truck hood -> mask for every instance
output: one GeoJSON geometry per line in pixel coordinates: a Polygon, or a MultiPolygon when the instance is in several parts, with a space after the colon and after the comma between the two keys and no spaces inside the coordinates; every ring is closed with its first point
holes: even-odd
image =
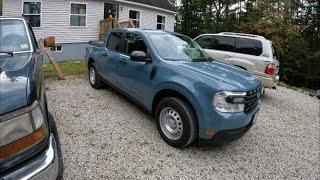
{"type": "Polygon", "coordinates": [[[250,73],[237,67],[216,61],[211,61],[213,62],[188,62],[178,63],[178,66],[194,72],[200,75],[203,75],[209,78],[222,83],[231,85],[232,87],[236,87],[237,90],[243,91],[247,91],[251,89],[252,88],[256,88],[256,87],[259,83],[259,81],[250,73]]]}
{"type": "Polygon", "coordinates": [[[17,55],[6,57],[0,55],[0,115],[7,113],[20,108],[24,107],[28,105],[27,94],[28,79],[30,63],[29,63],[31,58],[30,54],[20,54],[22,55],[17,55]]]}

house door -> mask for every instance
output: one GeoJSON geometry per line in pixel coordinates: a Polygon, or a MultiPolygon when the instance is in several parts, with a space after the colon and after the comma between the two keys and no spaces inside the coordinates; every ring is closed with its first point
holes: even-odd
{"type": "Polygon", "coordinates": [[[119,5],[117,4],[109,3],[105,3],[104,6],[104,19],[106,19],[110,17],[110,15],[114,18],[118,20],[119,14],[119,5]]]}

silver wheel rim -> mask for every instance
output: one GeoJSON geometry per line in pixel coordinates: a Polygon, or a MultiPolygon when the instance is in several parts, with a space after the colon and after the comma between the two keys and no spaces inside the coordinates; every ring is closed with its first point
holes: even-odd
{"type": "Polygon", "coordinates": [[[89,78],[91,84],[94,85],[95,83],[96,77],[95,70],[92,66],[90,69],[89,78]]]}
{"type": "Polygon", "coordinates": [[[172,108],[166,107],[161,110],[159,119],[162,132],[164,133],[166,137],[172,140],[177,140],[182,136],[183,132],[183,126],[181,118],[178,112],[172,108]]]}

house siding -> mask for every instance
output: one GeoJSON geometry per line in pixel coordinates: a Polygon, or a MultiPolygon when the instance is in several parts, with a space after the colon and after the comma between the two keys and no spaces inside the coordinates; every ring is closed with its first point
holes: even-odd
{"type": "MultiPolygon", "coordinates": [[[[99,34],[99,23],[104,17],[104,1],[97,0],[77,0],[73,1],[67,0],[28,0],[30,1],[38,1],[42,2],[41,19],[41,27],[33,29],[37,38],[37,39],[52,36],[56,36],[56,42],[60,44],[67,43],[80,43],[94,40],[98,40],[99,34]],[[87,3],[87,27],[70,27],[69,22],[69,18],[71,2],[87,3]]],[[[129,20],[129,9],[139,10],[141,14],[140,24],[141,22],[140,28],[155,29],[157,21],[157,14],[164,15],[166,16],[166,30],[170,31],[174,31],[174,14],[172,13],[163,12],[159,10],[121,3],[119,3],[119,21],[124,21],[129,20]]],[[[18,17],[22,15],[22,3],[27,0],[4,0],[3,9],[3,15],[9,17],[18,17]]],[[[111,1],[105,1],[106,2],[113,2],[111,1]]]]}
{"type": "Polygon", "coordinates": [[[166,19],[165,30],[170,31],[174,31],[175,15],[171,13],[168,13],[156,10],[151,9],[147,9],[143,7],[131,5],[124,4],[120,4],[119,11],[119,21],[125,21],[129,19],[129,10],[133,10],[140,11],[140,28],[149,29],[156,29],[157,27],[157,15],[161,15],[166,17],[166,19]]]}

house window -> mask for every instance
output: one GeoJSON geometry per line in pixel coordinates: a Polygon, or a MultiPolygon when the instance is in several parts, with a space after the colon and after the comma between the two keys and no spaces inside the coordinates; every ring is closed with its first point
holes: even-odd
{"type": "Polygon", "coordinates": [[[133,10],[129,10],[129,18],[135,26],[137,28],[141,27],[140,26],[140,12],[138,11],[133,10]]]}
{"type": "Polygon", "coordinates": [[[157,15],[157,29],[161,29],[164,30],[165,29],[166,17],[165,16],[157,15]]]}
{"type": "Polygon", "coordinates": [[[83,4],[71,3],[70,21],[70,26],[86,26],[86,4],[83,4]]]}
{"type": "Polygon", "coordinates": [[[41,2],[23,2],[23,15],[30,23],[32,27],[40,27],[41,25],[41,2]]]}
{"type": "Polygon", "coordinates": [[[53,46],[55,47],[51,47],[51,51],[56,52],[62,52],[62,46],[53,46]]]}

